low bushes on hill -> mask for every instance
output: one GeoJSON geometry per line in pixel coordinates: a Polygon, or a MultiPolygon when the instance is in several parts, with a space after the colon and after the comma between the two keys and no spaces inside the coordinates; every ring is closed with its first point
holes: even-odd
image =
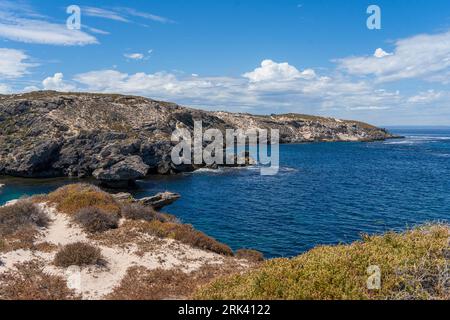
{"type": "Polygon", "coordinates": [[[51,193],[45,199],[41,199],[49,202],[55,205],[58,211],[68,214],[75,214],[81,209],[88,207],[94,207],[106,211],[106,212],[118,214],[120,211],[120,204],[115,200],[113,196],[97,187],[89,184],[73,184],[62,187],[51,193]]]}
{"type": "Polygon", "coordinates": [[[47,227],[50,221],[48,215],[36,205],[28,200],[20,200],[12,205],[0,207],[0,236],[3,237],[9,236],[26,229],[37,227],[47,227]]]}
{"type": "Polygon", "coordinates": [[[247,249],[240,249],[235,252],[235,257],[239,259],[243,259],[247,260],[251,262],[260,262],[264,261],[264,255],[260,252],[255,250],[247,249]]]}
{"type": "Polygon", "coordinates": [[[138,203],[122,204],[121,211],[121,215],[125,218],[131,220],[143,220],[147,221],[158,220],[164,222],[167,220],[164,215],[157,212],[153,209],[142,205],[138,203]]]}
{"type": "Polygon", "coordinates": [[[162,238],[170,238],[192,246],[201,249],[210,251],[227,256],[233,256],[233,251],[227,245],[223,244],[201,232],[195,229],[190,225],[167,222],[163,222],[156,220],[143,223],[139,225],[139,231],[162,238]]]}
{"type": "Polygon", "coordinates": [[[74,221],[81,225],[86,231],[93,233],[104,232],[111,229],[117,229],[119,221],[119,216],[113,213],[109,213],[95,207],[87,207],[82,209],[74,215],[74,221]]]}
{"type": "Polygon", "coordinates": [[[199,290],[195,297],[199,299],[244,299],[278,299],[311,299],[315,300],[348,299],[450,299],[448,259],[449,255],[449,225],[435,225],[418,228],[401,234],[391,233],[381,236],[365,236],[363,240],[350,245],[328,246],[321,246],[293,259],[280,259],[268,260],[259,269],[240,275],[220,279],[199,290]],[[381,273],[381,286],[377,289],[368,287],[367,282],[377,268],[381,273]]]}
{"type": "Polygon", "coordinates": [[[49,274],[43,271],[44,267],[35,261],[19,264],[17,264],[15,269],[0,274],[0,300],[69,300],[80,299],[80,297],[76,295],[74,291],[68,288],[66,280],[62,277],[49,274]]]}
{"type": "Polygon", "coordinates": [[[78,243],[69,244],[63,247],[55,256],[54,260],[54,264],[59,267],[81,266],[96,265],[102,266],[106,263],[101,253],[100,249],[86,243],[80,242],[76,242],[78,243]]]}

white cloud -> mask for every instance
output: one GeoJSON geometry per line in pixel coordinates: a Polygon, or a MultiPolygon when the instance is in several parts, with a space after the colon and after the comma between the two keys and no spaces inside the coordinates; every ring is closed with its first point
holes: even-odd
{"type": "Polygon", "coordinates": [[[37,65],[25,62],[29,58],[24,52],[20,50],[4,48],[0,48],[0,77],[5,78],[17,78],[21,77],[27,73],[30,67],[36,66],[37,65]]]}
{"type": "Polygon", "coordinates": [[[87,16],[96,17],[112,20],[123,22],[131,22],[123,16],[121,14],[114,11],[100,8],[92,7],[82,7],[82,11],[81,12],[82,14],[87,16]]]}
{"type": "Polygon", "coordinates": [[[82,7],[82,13],[88,16],[102,18],[121,22],[128,23],[132,22],[131,17],[143,18],[143,19],[161,23],[174,23],[174,21],[168,18],[145,12],[139,11],[135,9],[126,7],[120,7],[111,9],[107,9],[95,7],[82,7]]]}
{"type": "Polygon", "coordinates": [[[421,92],[418,94],[409,98],[408,101],[410,103],[417,104],[421,104],[433,102],[438,100],[443,97],[444,94],[441,92],[436,92],[435,90],[431,89],[425,92],[421,92]]]}
{"type": "Polygon", "coordinates": [[[140,11],[137,10],[132,8],[120,8],[120,10],[122,10],[128,13],[129,15],[142,18],[153,21],[163,23],[174,23],[174,21],[165,17],[160,16],[153,14],[140,11]]]}
{"type": "Polygon", "coordinates": [[[290,81],[295,80],[301,78],[306,79],[310,79],[316,76],[315,72],[311,69],[307,69],[301,72],[301,71],[285,62],[286,63],[277,63],[269,59],[262,62],[260,67],[251,72],[246,73],[242,76],[253,82],[268,81],[290,81]]]}
{"type": "MultiPolygon", "coordinates": [[[[356,108],[370,112],[387,109],[398,105],[402,98],[398,92],[390,92],[383,90],[377,90],[367,82],[361,81],[354,82],[342,77],[319,77],[314,72],[314,78],[306,76],[295,68],[286,64],[283,70],[297,70],[296,72],[276,72],[270,76],[263,77],[259,74],[257,79],[265,79],[255,82],[253,77],[204,77],[196,74],[188,75],[159,72],[151,74],[143,73],[128,74],[115,70],[105,70],[93,71],[77,75],[74,80],[80,84],[79,89],[88,91],[117,93],[141,95],[156,99],[173,101],[183,104],[210,109],[224,109],[232,111],[240,111],[260,113],[268,113],[278,109],[284,112],[293,112],[316,113],[320,111],[328,113],[332,110],[349,110],[356,108]]],[[[262,65],[267,66],[267,62],[262,65]]]]}
{"type": "MultiPolygon", "coordinates": [[[[386,55],[381,59],[375,56],[363,57],[351,57],[338,60],[339,68],[352,75],[363,76],[374,76],[377,82],[384,82],[415,78],[426,80],[431,80],[442,72],[446,72],[450,67],[450,32],[436,34],[423,34],[400,40],[395,43],[395,49],[392,55],[386,55]]],[[[382,55],[381,51],[377,52],[382,55]]]]}
{"type": "Polygon", "coordinates": [[[67,83],[63,80],[63,74],[61,73],[55,73],[53,77],[48,77],[42,81],[43,88],[46,90],[67,91],[71,91],[75,90],[75,86],[72,85],[67,83]]]}
{"type": "Polygon", "coordinates": [[[378,58],[382,58],[384,57],[393,55],[392,53],[388,53],[381,48],[377,48],[379,49],[376,49],[374,53],[374,57],[378,58]]]}
{"type": "Polygon", "coordinates": [[[0,13],[0,38],[21,42],[30,43],[71,46],[93,44],[98,43],[97,39],[91,35],[80,30],[68,30],[65,24],[59,24],[51,23],[45,20],[46,18],[34,12],[31,8],[6,1],[0,5],[1,10],[0,13]]]}
{"type": "Polygon", "coordinates": [[[130,54],[124,54],[124,56],[128,59],[136,60],[140,60],[144,59],[144,54],[140,53],[132,53],[130,54]]]}

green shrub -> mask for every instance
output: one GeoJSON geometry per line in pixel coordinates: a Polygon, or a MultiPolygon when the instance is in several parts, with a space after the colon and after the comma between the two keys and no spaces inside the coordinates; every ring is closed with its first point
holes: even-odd
{"type": "Polygon", "coordinates": [[[119,215],[112,213],[108,213],[102,210],[95,207],[87,207],[80,210],[73,218],[75,222],[79,224],[87,231],[93,233],[105,232],[111,229],[117,229],[119,221],[119,215]]]}
{"type": "Polygon", "coordinates": [[[449,229],[447,225],[433,225],[419,228],[401,234],[391,233],[381,236],[365,236],[363,241],[349,245],[327,246],[319,246],[304,254],[292,259],[275,259],[266,261],[259,269],[242,274],[220,279],[199,290],[196,295],[197,299],[246,300],[335,300],[364,299],[441,299],[445,300],[450,298],[449,274],[448,267],[449,229]],[[369,266],[378,266],[381,272],[381,288],[377,290],[369,290],[367,286],[369,275],[368,270],[369,266]]]}
{"type": "Polygon", "coordinates": [[[104,266],[106,263],[101,253],[100,249],[86,243],[80,242],[76,242],[78,243],[69,244],[63,247],[55,256],[54,260],[54,264],[59,267],[82,266],[95,265],[104,266]]]}

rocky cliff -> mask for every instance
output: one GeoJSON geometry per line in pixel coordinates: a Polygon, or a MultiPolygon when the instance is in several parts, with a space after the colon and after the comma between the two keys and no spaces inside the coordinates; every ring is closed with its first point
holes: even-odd
{"type": "Polygon", "coordinates": [[[50,177],[67,176],[80,177],[93,176],[101,180],[131,180],[141,178],[151,173],[167,174],[195,170],[194,166],[176,166],[171,162],[170,155],[172,146],[170,138],[173,131],[180,126],[193,130],[194,120],[202,120],[204,129],[215,128],[223,130],[227,128],[239,129],[262,128],[280,129],[281,143],[293,143],[323,141],[371,141],[392,138],[391,134],[382,129],[360,122],[294,114],[262,116],[221,112],[210,112],[182,107],[172,103],[162,102],[140,97],[109,94],[65,93],[44,91],[15,95],[0,95],[0,174],[24,177],[50,177]]]}

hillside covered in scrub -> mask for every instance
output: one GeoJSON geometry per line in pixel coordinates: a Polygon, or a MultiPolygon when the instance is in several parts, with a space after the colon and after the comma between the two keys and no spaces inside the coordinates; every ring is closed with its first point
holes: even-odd
{"type": "Polygon", "coordinates": [[[401,234],[390,233],[380,236],[364,236],[362,241],[348,245],[328,246],[320,246],[293,259],[276,259],[268,261],[255,270],[219,279],[196,292],[196,299],[252,299],[261,300],[272,299],[281,300],[285,299],[330,300],[364,300],[371,299],[394,300],[450,300],[450,273],[449,269],[450,257],[450,226],[437,224],[419,227],[401,234]],[[368,282],[372,283],[369,278],[374,275],[374,270],[378,270],[381,282],[379,287],[369,289],[368,282]]]}
{"type": "Polygon", "coordinates": [[[438,224],[419,227],[400,234],[390,233],[379,236],[364,236],[361,241],[349,245],[321,246],[292,259],[276,259],[264,261],[263,255],[254,250],[244,249],[235,251],[189,225],[183,224],[174,216],[155,210],[147,201],[140,201],[123,194],[112,195],[92,185],[76,184],[62,187],[51,193],[11,202],[0,209],[0,299],[121,299],[181,299],[185,298],[208,299],[450,299],[450,278],[448,266],[450,257],[449,226],[438,224]],[[375,291],[367,288],[369,266],[377,266],[381,273],[381,287],[375,291]]]}
{"type": "Polygon", "coordinates": [[[168,174],[195,170],[202,165],[174,165],[171,160],[171,136],[175,129],[182,127],[192,132],[195,120],[202,121],[204,129],[215,128],[223,131],[227,129],[279,129],[281,143],[293,143],[323,141],[367,141],[382,140],[394,137],[385,130],[361,122],[295,114],[263,116],[222,112],[211,112],[182,107],[172,103],[157,101],[141,97],[109,94],[61,93],[49,91],[42,91],[23,94],[9,95],[0,95],[0,175],[24,177],[84,177],[91,176],[104,181],[124,181],[142,178],[150,174],[168,174]]]}
{"type": "Polygon", "coordinates": [[[63,187],[49,194],[16,201],[0,208],[0,299],[177,299],[189,297],[195,288],[210,281],[218,276],[243,271],[259,263],[263,259],[259,253],[249,250],[232,251],[229,247],[196,230],[191,226],[180,223],[175,217],[159,212],[132,199],[117,198],[91,185],[77,184],[63,187]]]}

